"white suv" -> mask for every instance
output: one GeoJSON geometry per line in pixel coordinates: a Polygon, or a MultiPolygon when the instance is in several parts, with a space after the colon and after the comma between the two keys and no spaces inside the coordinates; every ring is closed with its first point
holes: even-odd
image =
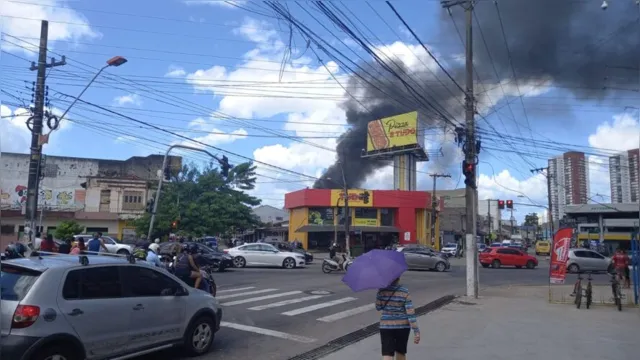
{"type": "Polygon", "coordinates": [[[189,355],[200,355],[208,352],[219,329],[222,313],[218,301],[206,292],[190,288],[176,277],[159,268],[118,257],[98,256],[50,255],[4,261],[1,265],[1,331],[0,352],[5,360],[36,360],[59,359],[70,360],[127,358],[182,345],[189,355]]]}
{"type": "MultiPolygon", "coordinates": [[[[133,249],[131,245],[119,243],[114,239],[108,236],[102,236],[103,241],[109,253],[123,255],[128,255],[133,253],[133,249]]],[[[81,238],[85,240],[85,244],[94,237],[91,235],[75,235],[73,240],[77,241],[81,238]]]]}

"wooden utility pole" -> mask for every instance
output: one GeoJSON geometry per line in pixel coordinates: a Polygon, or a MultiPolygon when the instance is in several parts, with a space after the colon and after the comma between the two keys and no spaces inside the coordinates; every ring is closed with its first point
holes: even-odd
{"type": "MultiPolygon", "coordinates": [[[[436,228],[437,214],[438,202],[436,194],[437,184],[437,178],[451,178],[451,175],[445,174],[436,173],[428,175],[433,178],[433,189],[431,199],[432,197],[431,212],[431,246],[435,246],[436,235],[435,234],[436,228]]],[[[442,248],[438,245],[438,249],[442,248]]]]}

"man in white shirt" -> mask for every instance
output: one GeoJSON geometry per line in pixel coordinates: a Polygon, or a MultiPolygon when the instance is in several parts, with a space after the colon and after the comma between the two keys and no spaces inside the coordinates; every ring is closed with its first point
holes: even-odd
{"type": "Polygon", "coordinates": [[[33,243],[33,250],[36,251],[40,250],[41,245],[42,241],[41,234],[40,232],[37,232],[33,243]]]}

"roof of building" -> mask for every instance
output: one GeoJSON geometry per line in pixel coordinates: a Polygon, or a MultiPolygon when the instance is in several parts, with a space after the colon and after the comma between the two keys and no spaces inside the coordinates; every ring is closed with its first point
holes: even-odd
{"type": "MultiPolygon", "coordinates": [[[[147,156],[134,156],[127,159],[109,159],[89,158],[81,157],[61,156],[47,155],[47,158],[53,158],[73,160],[80,160],[101,161],[124,162],[143,159],[152,158],[163,158],[165,155],[157,154],[151,154],[147,156]]],[[[11,156],[26,157],[30,157],[30,154],[26,153],[2,152],[3,156],[11,156]]],[[[170,158],[182,158],[179,156],[171,155],[170,158]]]]}

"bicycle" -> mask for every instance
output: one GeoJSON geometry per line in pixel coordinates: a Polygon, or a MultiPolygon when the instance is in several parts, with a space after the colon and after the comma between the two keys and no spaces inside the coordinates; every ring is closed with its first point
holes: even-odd
{"type": "Polygon", "coordinates": [[[574,303],[579,310],[582,302],[582,297],[585,296],[586,304],[586,308],[589,309],[592,303],[592,298],[593,294],[592,287],[592,276],[591,272],[588,273],[587,282],[586,288],[583,294],[582,283],[583,278],[582,276],[583,272],[579,272],[576,282],[574,286],[574,292],[570,295],[575,296],[574,303]]]}
{"type": "Polygon", "coordinates": [[[614,302],[618,309],[618,311],[622,311],[622,292],[620,283],[618,279],[618,274],[614,272],[614,273],[610,274],[611,276],[611,284],[614,302]]]}

